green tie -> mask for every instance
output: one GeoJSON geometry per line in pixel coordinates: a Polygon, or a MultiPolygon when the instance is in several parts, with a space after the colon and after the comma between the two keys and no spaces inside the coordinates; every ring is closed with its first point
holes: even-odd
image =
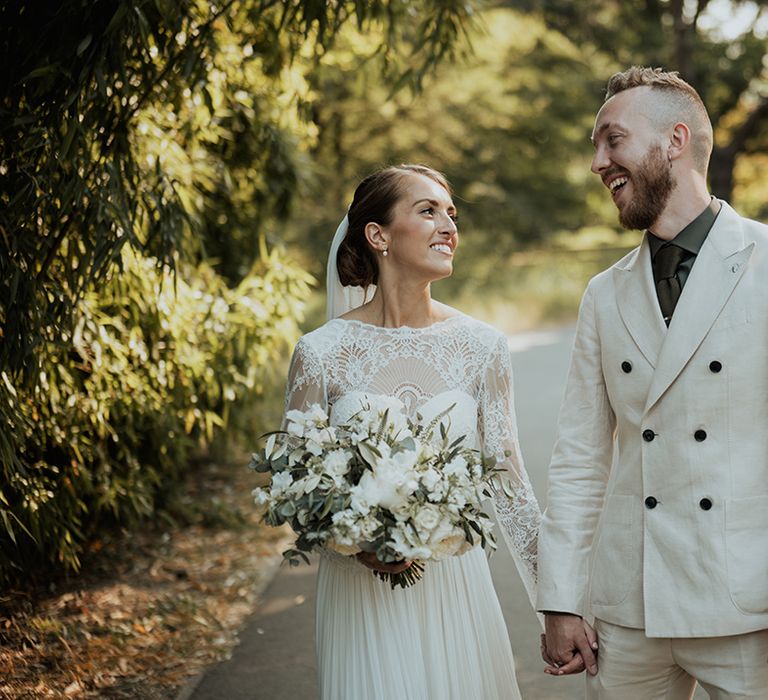
{"type": "Polygon", "coordinates": [[[682,290],[680,281],[676,274],[679,264],[686,255],[686,250],[674,244],[667,244],[658,250],[653,260],[654,274],[658,299],[665,322],[668,326],[682,290]]]}

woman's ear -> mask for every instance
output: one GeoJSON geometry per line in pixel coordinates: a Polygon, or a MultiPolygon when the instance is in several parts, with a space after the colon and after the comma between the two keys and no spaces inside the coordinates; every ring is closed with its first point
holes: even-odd
{"type": "Polygon", "coordinates": [[[376,223],[371,222],[365,225],[364,233],[367,241],[375,251],[382,253],[388,249],[389,245],[389,236],[382,226],[376,223]]]}

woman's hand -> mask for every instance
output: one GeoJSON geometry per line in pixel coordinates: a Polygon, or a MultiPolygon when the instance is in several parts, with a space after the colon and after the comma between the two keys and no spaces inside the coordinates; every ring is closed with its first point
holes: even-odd
{"type": "Polygon", "coordinates": [[[367,567],[375,571],[393,574],[398,574],[410,568],[412,562],[406,561],[387,563],[380,561],[374,553],[361,552],[356,555],[358,561],[367,567]]]}

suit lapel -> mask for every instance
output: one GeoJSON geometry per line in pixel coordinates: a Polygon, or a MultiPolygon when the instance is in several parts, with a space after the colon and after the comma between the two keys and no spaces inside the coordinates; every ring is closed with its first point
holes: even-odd
{"type": "Polygon", "coordinates": [[[675,310],[673,318],[662,344],[646,403],[645,411],[649,410],[660,398],[686,365],[714,323],[745,270],[754,245],[744,246],[744,238],[738,215],[724,202],[721,211],[699,253],[675,310]]]}
{"type": "Polygon", "coordinates": [[[659,308],[651,269],[649,243],[645,235],[642,242],[634,255],[630,255],[625,265],[613,267],[614,284],[616,289],[616,298],[620,316],[632,338],[649,363],[655,368],[659,352],[667,330],[659,308]]]}

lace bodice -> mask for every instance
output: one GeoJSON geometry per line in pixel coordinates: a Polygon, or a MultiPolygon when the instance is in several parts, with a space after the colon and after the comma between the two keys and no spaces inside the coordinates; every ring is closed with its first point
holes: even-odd
{"type": "Polygon", "coordinates": [[[316,402],[328,409],[334,422],[342,422],[358,409],[361,395],[392,395],[402,400],[414,415],[417,411],[426,422],[452,404],[456,404],[449,415],[449,431],[464,435],[487,455],[497,455],[504,470],[511,497],[498,490],[494,497],[494,507],[501,530],[532,601],[536,580],[536,547],[541,514],[522,462],[517,436],[511,362],[506,338],[492,327],[464,315],[457,315],[426,328],[383,328],[352,320],[335,319],[301,338],[295,350],[290,367],[285,409],[304,409],[316,402]]]}

